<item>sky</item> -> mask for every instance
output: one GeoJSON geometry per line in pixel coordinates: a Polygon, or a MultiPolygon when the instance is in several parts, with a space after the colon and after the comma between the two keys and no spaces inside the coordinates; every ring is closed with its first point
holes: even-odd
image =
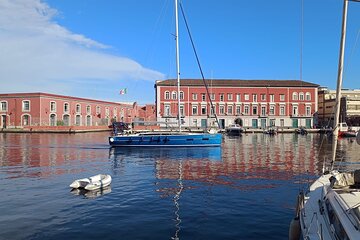
{"type": "MultiPolygon", "coordinates": [[[[155,102],[154,81],[176,78],[175,49],[175,17],[174,0],[0,0],[0,93],[40,92],[120,102],[136,102],[143,104],[155,102]],[[127,94],[122,95],[118,94],[122,88],[127,88],[127,94]]],[[[182,4],[204,75],[207,79],[286,80],[302,80],[335,89],[336,85],[340,40],[343,0],[337,0],[196,0],[182,0],[182,4]]],[[[343,88],[360,89],[360,3],[350,1],[348,12],[348,22],[346,42],[343,88]]],[[[180,69],[181,78],[201,78],[182,15],[179,15],[180,69]]]]}

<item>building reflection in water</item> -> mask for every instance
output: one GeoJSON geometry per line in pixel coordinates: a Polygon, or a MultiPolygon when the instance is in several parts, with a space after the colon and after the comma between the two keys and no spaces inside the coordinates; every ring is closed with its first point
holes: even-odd
{"type": "Polygon", "coordinates": [[[68,173],[77,173],[85,171],[84,166],[90,162],[102,159],[106,162],[103,151],[98,151],[91,143],[87,145],[86,140],[83,139],[84,135],[53,134],[18,134],[0,134],[0,167],[4,167],[2,170],[9,174],[9,178],[25,177],[47,177],[53,175],[58,175],[68,173]],[[73,167],[75,161],[77,166],[73,167]]]}

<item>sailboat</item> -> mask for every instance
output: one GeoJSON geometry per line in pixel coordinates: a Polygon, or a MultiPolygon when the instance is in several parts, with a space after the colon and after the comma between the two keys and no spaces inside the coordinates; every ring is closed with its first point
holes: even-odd
{"type": "MultiPolygon", "coordinates": [[[[198,133],[182,132],[181,129],[182,120],[180,116],[180,97],[178,97],[178,130],[169,132],[151,132],[131,134],[126,134],[125,131],[116,132],[108,138],[110,146],[127,147],[194,147],[220,146],[222,141],[222,134],[215,132],[198,133]]],[[[176,56],[177,84],[177,96],[180,96],[180,64],[179,60],[178,21],[178,2],[179,1],[175,0],[175,24],[176,56]]]]}
{"type": "Polygon", "coordinates": [[[339,134],[339,125],[340,104],[343,69],[346,26],[348,3],[350,1],[360,2],[360,0],[344,0],[343,10],[342,29],[337,83],[336,100],[336,105],[334,121],[332,149],[332,163],[329,170],[325,170],[325,163],[323,169],[323,174],[310,185],[309,189],[305,192],[299,192],[295,217],[291,223],[289,233],[289,239],[299,239],[302,234],[302,239],[317,239],[321,240],[334,239],[342,239],[351,240],[360,239],[360,169],[338,170],[334,170],[334,165],[336,153],[337,138],[339,134]]]}

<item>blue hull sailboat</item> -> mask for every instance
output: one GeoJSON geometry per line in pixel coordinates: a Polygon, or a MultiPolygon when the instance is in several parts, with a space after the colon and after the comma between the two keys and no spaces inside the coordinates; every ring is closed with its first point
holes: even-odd
{"type": "Polygon", "coordinates": [[[124,135],[113,136],[109,137],[109,144],[112,146],[119,146],[132,147],[136,146],[157,147],[161,146],[164,147],[197,147],[216,146],[220,146],[222,141],[222,135],[218,133],[214,134],[210,133],[200,133],[166,132],[159,132],[157,133],[144,133],[124,135]]]}
{"type": "MultiPolygon", "coordinates": [[[[129,134],[125,133],[124,128],[126,126],[122,125],[123,129],[120,132],[115,130],[113,136],[109,136],[109,143],[111,146],[126,147],[204,147],[221,146],[222,140],[222,133],[214,133],[206,132],[202,133],[182,132],[181,129],[182,120],[180,116],[180,97],[178,97],[178,101],[177,103],[178,107],[177,111],[178,111],[177,117],[178,129],[177,131],[163,132],[153,132],[129,134]]],[[[176,58],[177,82],[177,96],[180,96],[180,75],[179,52],[178,29],[178,2],[179,1],[175,0],[175,22],[176,58]]],[[[214,110],[213,105],[212,108],[214,110]]]]}

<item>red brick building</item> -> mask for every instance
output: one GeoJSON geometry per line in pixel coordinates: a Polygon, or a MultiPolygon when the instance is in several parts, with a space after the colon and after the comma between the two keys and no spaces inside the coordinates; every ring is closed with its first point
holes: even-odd
{"type": "MultiPolygon", "coordinates": [[[[310,128],[314,125],[314,114],[318,109],[318,84],[295,80],[206,80],[211,99],[214,105],[215,111],[220,123],[223,128],[235,122],[245,127],[254,128],[265,128],[270,126],[281,127],[296,128],[302,126],[310,128]]],[[[196,128],[203,128],[216,125],[214,112],[212,112],[210,105],[210,100],[207,94],[203,81],[198,79],[182,79],[181,83],[180,100],[181,98],[180,108],[181,116],[184,121],[183,127],[196,128]]],[[[157,81],[155,85],[156,93],[156,107],[157,121],[162,122],[176,122],[178,109],[177,90],[177,85],[176,80],[170,79],[169,80],[157,81]]]]}
{"type": "Polygon", "coordinates": [[[43,93],[12,93],[10,94],[0,94],[0,128],[16,128],[20,127],[24,128],[32,126],[82,126],[91,127],[102,126],[106,127],[110,124],[112,120],[128,122],[130,123],[137,114],[134,110],[134,104],[126,104],[74,97],[43,93]]]}

